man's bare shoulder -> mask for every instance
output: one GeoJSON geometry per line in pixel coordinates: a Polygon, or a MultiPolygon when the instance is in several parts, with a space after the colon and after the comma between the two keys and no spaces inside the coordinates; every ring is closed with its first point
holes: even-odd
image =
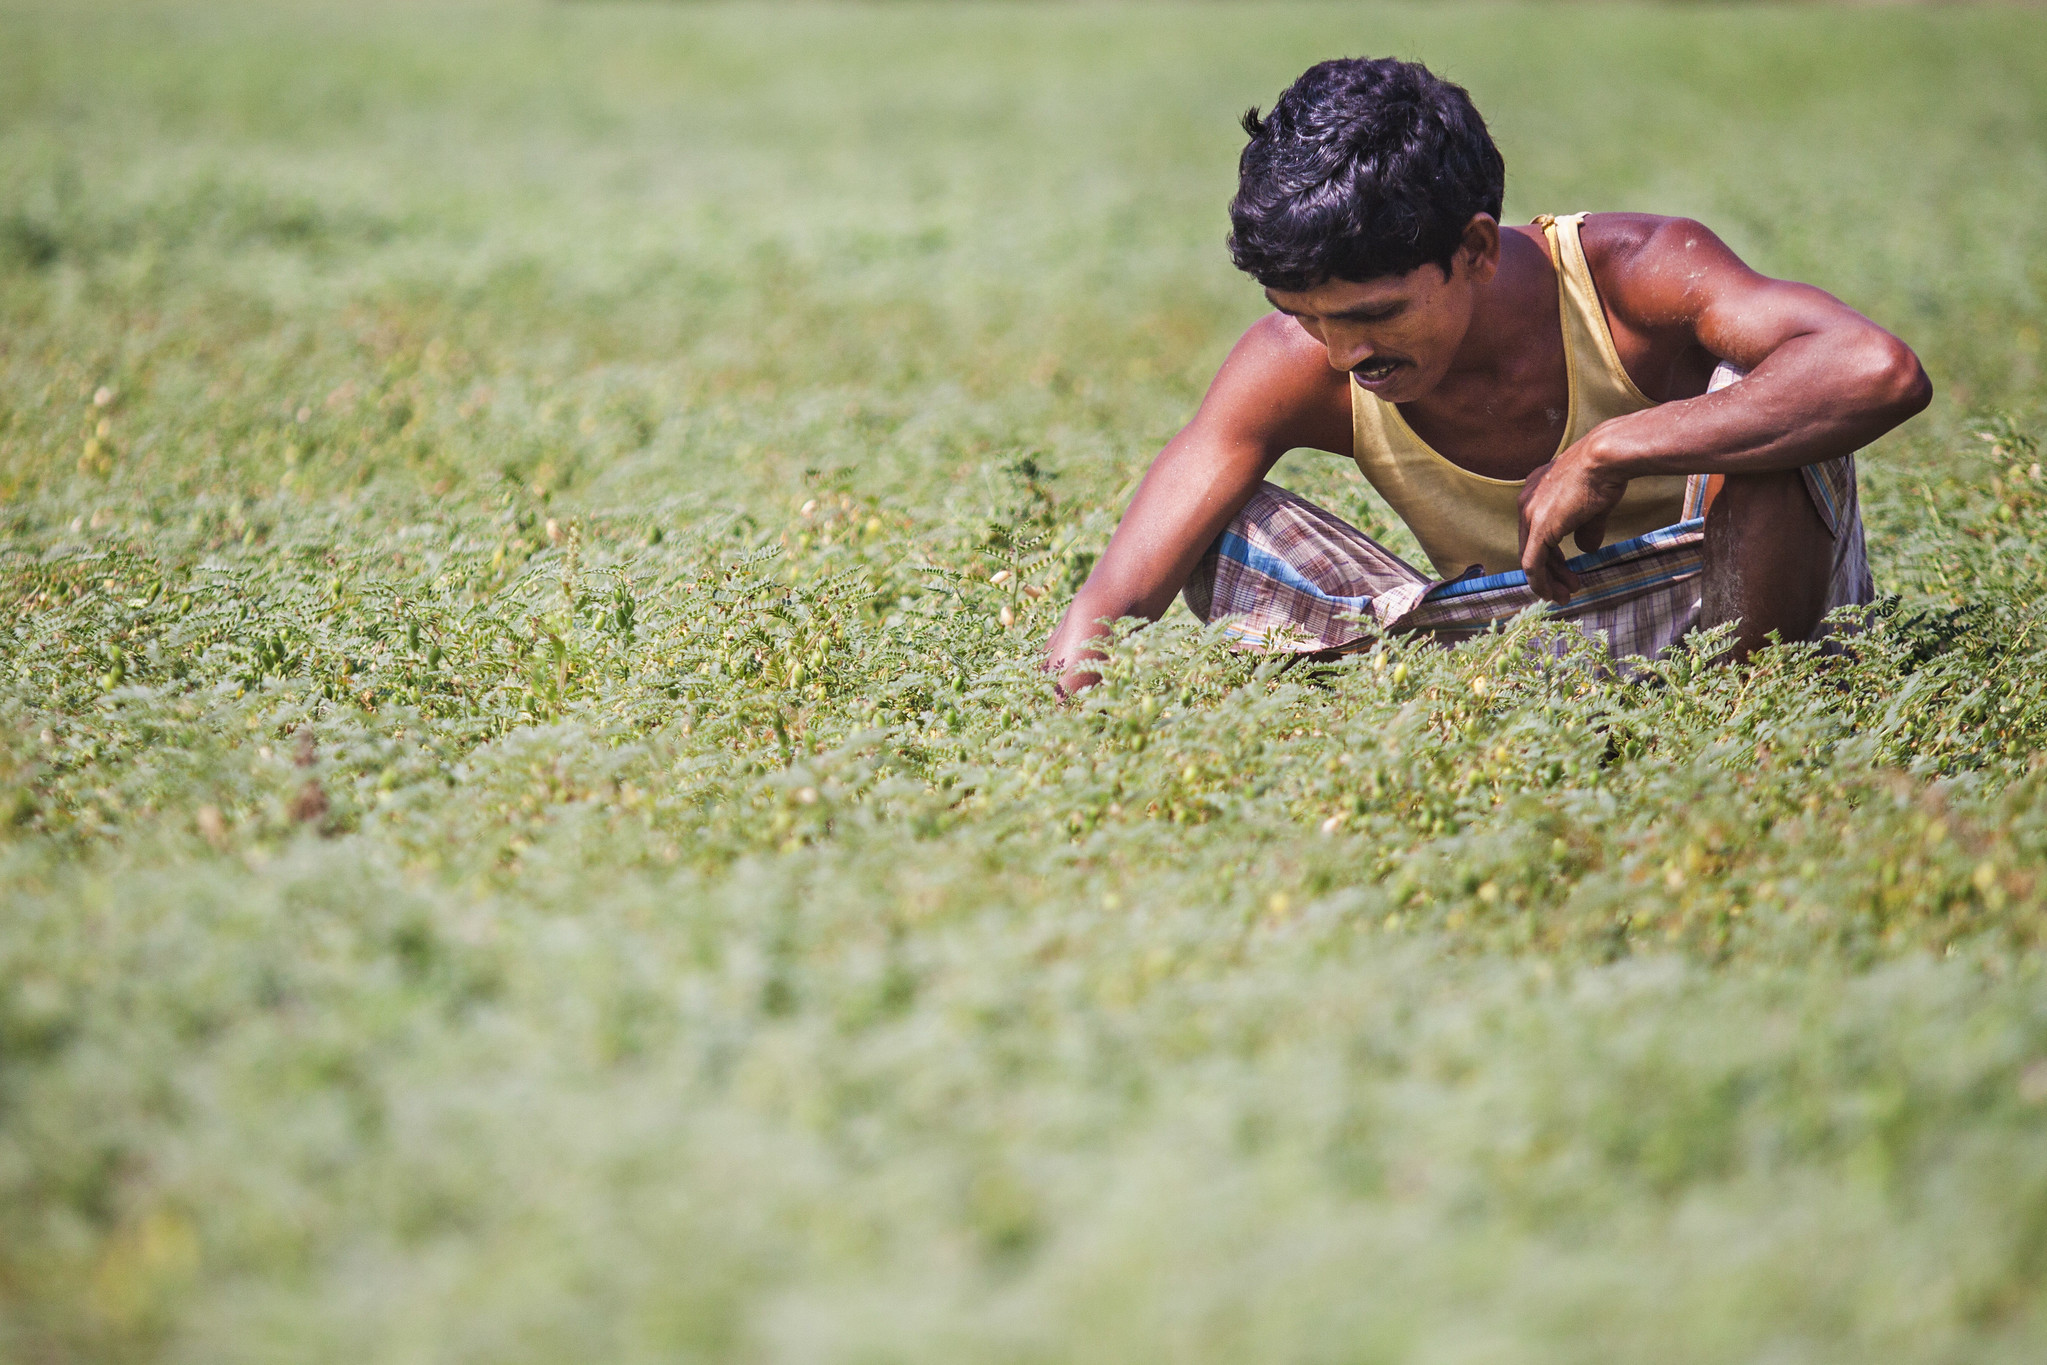
{"type": "Polygon", "coordinates": [[[1271,370],[1273,379],[1289,378],[1308,387],[1335,385],[1340,389],[1343,376],[1329,367],[1327,350],[1294,319],[1275,310],[1264,315],[1248,328],[1232,352],[1229,363],[1236,363],[1239,359],[1271,370]]]}
{"type": "Polygon", "coordinates": [[[1289,316],[1275,312],[1258,319],[1239,339],[1218,373],[1202,405],[1198,422],[1276,447],[1308,447],[1348,455],[1350,446],[1350,404],[1347,375],[1330,367],[1326,348],[1289,316]]]}
{"type": "Polygon", "coordinates": [[[1620,266],[1667,257],[1678,259],[1705,249],[1733,254],[1708,226],[1692,218],[1629,212],[1588,213],[1580,227],[1580,238],[1589,260],[1596,268],[1602,265],[1620,266]]]}
{"type": "Polygon", "coordinates": [[[1709,228],[1692,218],[1620,212],[1588,214],[1579,233],[1592,274],[1609,309],[1633,323],[1650,327],[1679,324],[1695,316],[1719,288],[1755,279],[1754,272],[1709,228]]]}

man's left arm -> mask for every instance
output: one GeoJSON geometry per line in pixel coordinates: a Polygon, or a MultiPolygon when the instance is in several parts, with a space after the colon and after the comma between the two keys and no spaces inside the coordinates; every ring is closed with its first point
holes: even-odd
{"type": "Polygon", "coordinates": [[[1692,346],[1747,370],[1743,382],[1697,397],[1669,402],[1603,423],[1528,480],[1521,506],[1523,566],[1537,595],[1564,602],[1577,580],[1564,565],[1561,542],[1575,531],[1581,549],[1597,548],[1609,513],[1633,478],[1651,475],[1736,474],[1793,469],[1855,451],[1927,407],[1932,388],[1916,356],[1902,341],[1826,292],[1809,285],[1771,279],[1752,270],[1710,231],[1692,220],[1670,218],[1604,263],[1597,280],[1610,312],[1669,356],[1692,346]]]}

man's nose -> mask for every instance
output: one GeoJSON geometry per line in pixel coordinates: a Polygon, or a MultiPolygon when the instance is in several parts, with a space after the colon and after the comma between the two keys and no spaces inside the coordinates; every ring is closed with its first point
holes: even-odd
{"type": "Polygon", "coordinates": [[[1348,372],[1369,360],[1376,351],[1363,336],[1336,329],[1327,329],[1325,333],[1325,345],[1331,367],[1339,371],[1348,372]]]}

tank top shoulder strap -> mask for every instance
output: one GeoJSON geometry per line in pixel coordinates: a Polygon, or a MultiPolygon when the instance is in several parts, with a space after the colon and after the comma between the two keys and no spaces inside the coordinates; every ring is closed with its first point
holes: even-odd
{"type": "Polygon", "coordinates": [[[1577,440],[1599,422],[1618,415],[1654,406],[1654,402],[1641,392],[1622,366],[1579,233],[1585,213],[1560,216],[1542,215],[1535,220],[1544,231],[1559,278],[1563,331],[1579,404],[1570,439],[1577,440]]]}

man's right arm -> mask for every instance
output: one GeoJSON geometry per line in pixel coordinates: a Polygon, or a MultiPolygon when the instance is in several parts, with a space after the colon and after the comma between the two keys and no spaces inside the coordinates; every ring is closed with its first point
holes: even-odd
{"type": "Polygon", "coordinates": [[[1155,458],[1100,559],[1047,644],[1047,663],[1068,695],[1100,680],[1087,665],[1101,656],[1092,643],[1107,630],[1103,622],[1130,616],[1156,620],[1171,604],[1210,545],[1255,492],[1269,470],[1288,450],[1305,447],[1348,456],[1352,447],[1347,374],[1330,369],[1325,349],[1290,319],[1275,312],[1253,325],[1233,348],[1191,422],[1155,458]]]}

